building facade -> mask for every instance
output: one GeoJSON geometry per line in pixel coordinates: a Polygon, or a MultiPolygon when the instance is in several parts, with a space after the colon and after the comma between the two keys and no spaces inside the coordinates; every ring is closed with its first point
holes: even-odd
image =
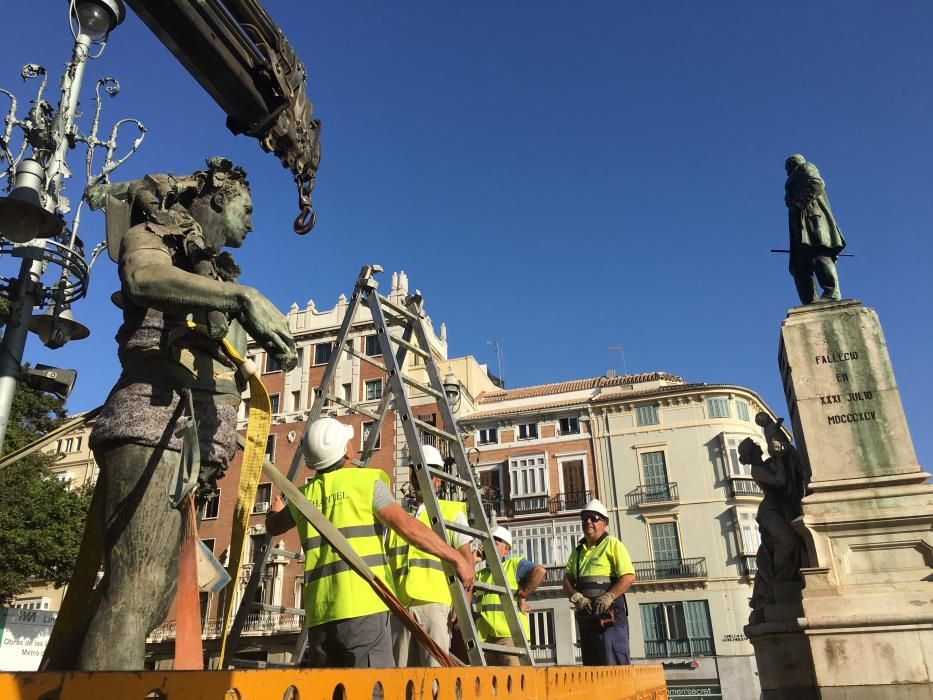
{"type": "Polygon", "coordinates": [[[474,411],[459,418],[482,482],[499,491],[498,520],[512,531],[514,552],[545,566],[549,574],[532,602],[531,626],[533,650],[538,662],[568,664],[579,658],[573,612],[562,590],[563,567],[581,536],[580,507],[593,496],[600,499],[610,512],[610,533],[623,540],[634,562],[637,580],[627,597],[632,658],[638,662],[663,663],[671,690],[678,697],[722,697],[737,700],[759,696],[753,650],[741,631],[748,617],[755,557],[759,542],[755,513],[762,494],[737,456],[737,444],[747,436],[764,443],[753,417],[757,411],[771,412],[758,395],[746,388],[729,385],[689,384],[671,374],[659,373],[605,377],[491,392],[479,396],[474,411]]]}

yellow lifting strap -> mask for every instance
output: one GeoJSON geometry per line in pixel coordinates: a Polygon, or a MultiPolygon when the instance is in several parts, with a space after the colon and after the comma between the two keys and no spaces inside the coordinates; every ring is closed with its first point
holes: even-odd
{"type": "MultiPolygon", "coordinates": [[[[246,438],[233,517],[229,561],[227,570],[231,578],[225,589],[223,619],[221,634],[222,643],[220,657],[224,658],[226,643],[234,605],[236,588],[243,557],[249,521],[261,474],[272,417],[270,397],[259,376],[258,368],[249,360],[241,356],[226,339],[221,339],[224,350],[250,384],[250,408],[246,438]]],[[[187,326],[207,335],[206,327],[189,321],[187,326]]]]}

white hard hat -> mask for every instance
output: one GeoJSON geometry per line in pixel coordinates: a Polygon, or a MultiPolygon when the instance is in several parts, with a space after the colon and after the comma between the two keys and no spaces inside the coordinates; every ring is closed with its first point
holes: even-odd
{"type": "Polygon", "coordinates": [[[338,463],[344,455],[349,441],[354,435],[354,427],[342,423],[333,418],[327,417],[313,421],[307,428],[302,444],[303,455],[309,468],[315,470],[326,469],[338,463]]]}
{"type": "Polygon", "coordinates": [[[422,452],[426,464],[431,466],[444,467],[444,460],[437,448],[433,446],[424,444],[426,445],[422,445],[422,452]]]}
{"type": "Polygon", "coordinates": [[[609,517],[608,512],[604,505],[597,499],[592,499],[582,508],[581,512],[592,512],[600,515],[608,520],[609,517]]]}
{"type": "Polygon", "coordinates": [[[494,539],[498,539],[506,543],[511,547],[512,545],[512,538],[509,530],[504,527],[500,526],[496,526],[491,530],[491,534],[494,539]]]}

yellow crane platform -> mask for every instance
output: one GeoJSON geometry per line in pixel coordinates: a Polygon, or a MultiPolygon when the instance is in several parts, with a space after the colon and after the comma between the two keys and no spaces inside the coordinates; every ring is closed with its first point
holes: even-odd
{"type": "Polygon", "coordinates": [[[333,669],[109,672],[0,672],[0,698],[7,700],[315,700],[511,700],[666,700],[668,696],[663,671],[660,665],[634,665],[621,667],[497,667],[475,668],[333,669]]]}

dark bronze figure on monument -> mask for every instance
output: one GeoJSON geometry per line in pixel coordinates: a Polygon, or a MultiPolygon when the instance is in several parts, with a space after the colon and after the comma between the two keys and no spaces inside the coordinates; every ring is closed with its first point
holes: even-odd
{"type": "Polygon", "coordinates": [[[789,270],[792,275],[802,306],[822,300],[840,300],[841,296],[835,262],[846,244],[832,213],[823,181],[816,166],[807,162],[801,154],[790,155],[785,164],[787,179],[785,185],[785,203],[788,209],[789,225],[789,270]],[[818,297],[814,276],[822,289],[822,296],[818,297]]]}
{"type": "Polygon", "coordinates": [[[775,603],[775,588],[777,584],[800,581],[800,567],[804,564],[806,555],[804,545],[791,523],[801,512],[801,500],[806,488],[801,460],[795,449],[783,435],[783,440],[776,439],[773,434],[780,431],[780,423],[775,423],[765,414],[771,423],[764,428],[771,452],[773,443],[786,443],[774,451],[778,454],[764,459],[761,447],[752,438],[747,438],[738,445],[739,462],[751,466],[751,475],[765,494],[756,514],[762,540],[756,558],[757,570],[751,603],[753,610],[749,623],[756,624],[763,621],[764,605],[775,603]]]}
{"type": "Polygon", "coordinates": [[[188,176],[150,175],[133,182],[98,186],[89,195],[90,204],[108,210],[108,247],[119,264],[121,290],[115,298],[125,318],[116,336],[122,373],[103,408],[89,440],[100,470],[103,579],[96,588],[86,618],[49,657],[49,669],[142,670],[146,635],[165,618],[176,589],[183,516],[180,506],[187,493],[195,493],[198,505],[213,493],[236,449],[236,415],[244,382],[217,340],[224,338],[243,354],[247,333],[288,370],[297,364],[295,345],[285,317],[258,290],[234,282],[240,270],[223,247],[240,247],[251,226],[252,203],[245,172],[224,158],[212,158],[205,169],[188,176]]]}

